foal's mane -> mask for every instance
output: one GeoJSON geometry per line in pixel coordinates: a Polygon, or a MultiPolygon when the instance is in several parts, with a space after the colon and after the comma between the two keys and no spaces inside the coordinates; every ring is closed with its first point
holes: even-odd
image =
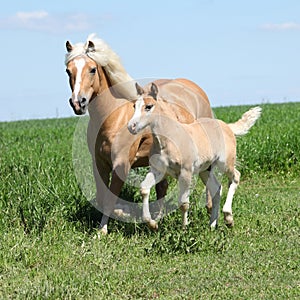
{"type": "Polygon", "coordinates": [[[85,55],[92,59],[99,65],[103,68],[108,78],[112,85],[120,85],[116,88],[121,90],[122,93],[126,92],[126,96],[131,97],[136,95],[136,91],[133,84],[127,84],[134,82],[132,77],[128,74],[123,66],[119,57],[103,40],[99,38],[94,34],[90,34],[87,39],[85,43],[78,43],[73,46],[72,51],[66,54],[65,59],[66,66],[70,61],[79,56],[85,55]],[[95,46],[95,51],[89,51],[88,45],[90,40],[95,46]]]}

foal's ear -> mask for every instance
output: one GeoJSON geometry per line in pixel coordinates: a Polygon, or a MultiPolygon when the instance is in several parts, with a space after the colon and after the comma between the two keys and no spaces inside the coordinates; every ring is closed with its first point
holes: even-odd
{"type": "Polygon", "coordinates": [[[142,95],[144,92],[143,88],[136,82],[135,85],[137,92],[138,95],[142,95]]]}
{"type": "Polygon", "coordinates": [[[96,50],[95,51],[95,46],[93,42],[92,41],[88,41],[87,48],[87,50],[85,51],[90,52],[95,52],[96,50]]]}
{"type": "Polygon", "coordinates": [[[66,44],[66,48],[68,53],[72,51],[73,49],[73,47],[69,41],[67,41],[66,44]]]}
{"type": "Polygon", "coordinates": [[[156,84],[154,83],[152,83],[149,95],[151,96],[156,100],[157,100],[158,88],[156,84]]]}

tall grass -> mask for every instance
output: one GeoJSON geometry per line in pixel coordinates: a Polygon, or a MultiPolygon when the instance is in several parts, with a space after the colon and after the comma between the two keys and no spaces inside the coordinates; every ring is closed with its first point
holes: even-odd
{"type": "MultiPolygon", "coordinates": [[[[300,107],[298,103],[291,103],[287,104],[280,104],[274,105],[270,104],[262,105],[262,117],[246,136],[238,139],[238,158],[244,175],[248,175],[259,171],[264,173],[269,172],[283,174],[295,173],[299,171],[299,162],[300,146],[299,125],[300,107]]],[[[216,108],[216,116],[228,122],[234,122],[250,107],[246,106],[240,106],[238,107],[232,107],[216,108]]]]}
{"type": "MultiPolygon", "coordinates": [[[[211,298],[224,299],[296,299],[299,295],[299,203],[300,113],[300,103],[273,104],[262,105],[263,110],[262,117],[246,136],[238,139],[238,149],[239,169],[242,174],[241,183],[233,202],[235,228],[228,230],[221,219],[219,229],[211,233],[208,229],[208,218],[200,198],[204,196],[202,184],[196,185],[191,198],[190,226],[186,232],[181,232],[179,211],[170,214],[159,223],[159,232],[151,233],[144,224],[121,223],[115,220],[109,223],[111,234],[100,239],[95,239],[97,227],[101,214],[90,205],[79,188],[72,165],[72,142],[77,118],[0,123],[0,299],[207,299],[211,298]]],[[[228,122],[236,121],[249,106],[215,108],[216,116],[228,122]]],[[[128,185],[123,189],[123,196],[129,199],[133,196],[138,201],[138,192],[128,185]]]]}

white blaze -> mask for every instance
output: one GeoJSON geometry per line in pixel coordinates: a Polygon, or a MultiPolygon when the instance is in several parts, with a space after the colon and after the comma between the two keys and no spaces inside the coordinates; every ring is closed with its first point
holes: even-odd
{"type": "Polygon", "coordinates": [[[135,109],[134,113],[132,117],[129,121],[127,126],[129,130],[132,134],[135,134],[139,131],[136,131],[138,127],[142,113],[142,109],[144,102],[142,97],[139,97],[136,102],[135,105],[135,109]]]}
{"type": "Polygon", "coordinates": [[[75,83],[74,88],[74,97],[73,101],[75,102],[78,101],[78,94],[80,90],[81,81],[82,81],[81,77],[83,68],[85,64],[85,60],[84,58],[80,58],[80,59],[75,60],[75,66],[77,69],[77,74],[75,83]]]}
{"type": "Polygon", "coordinates": [[[139,97],[135,104],[135,110],[132,120],[133,118],[136,122],[139,121],[142,114],[142,108],[144,104],[144,102],[143,97],[139,97]]]}

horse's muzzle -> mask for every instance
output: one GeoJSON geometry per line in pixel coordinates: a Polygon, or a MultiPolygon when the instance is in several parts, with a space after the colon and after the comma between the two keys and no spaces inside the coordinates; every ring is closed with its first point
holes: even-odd
{"type": "Polygon", "coordinates": [[[129,122],[127,127],[130,133],[134,135],[138,134],[137,133],[136,127],[136,123],[134,122],[129,122]]]}
{"type": "Polygon", "coordinates": [[[86,111],[87,105],[85,103],[83,104],[79,102],[77,102],[73,103],[72,98],[69,99],[70,106],[71,106],[73,110],[76,115],[82,115],[86,113],[86,111]]]}

